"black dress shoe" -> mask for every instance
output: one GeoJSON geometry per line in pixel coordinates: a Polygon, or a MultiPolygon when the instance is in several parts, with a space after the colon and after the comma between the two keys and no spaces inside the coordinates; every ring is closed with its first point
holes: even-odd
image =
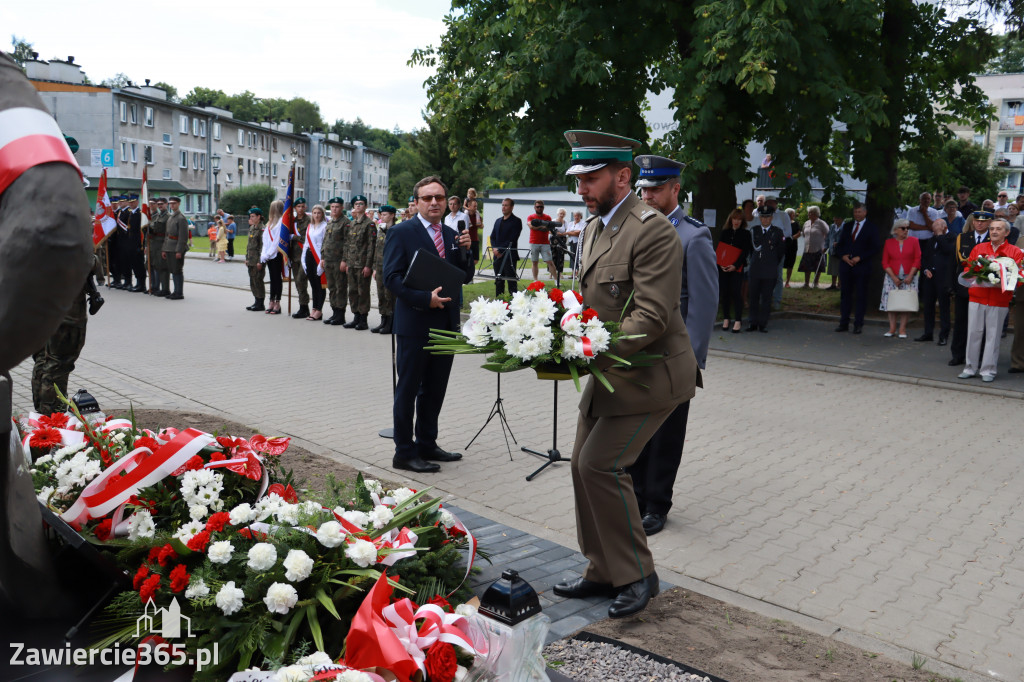
{"type": "Polygon", "coordinates": [[[916,342],[926,342],[933,341],[933,334],[923,334],[913,340],[916,342]]]}
{"type": "Polygon", "coordinates": [[[418,473],[434,473],[440,471],[440,466],[431,462],[426,461],[421,458],[418,457],[410,459],[393,459],[392,468],[412,471],[418,473]]]}
{"type": "Polygon", "coordinates": [[[745,331],[750,332],[756,331],[758,328],[758,326],[754,324],[749,324],[745,329],[745,331]]]}
{"type": "Polygon", "coordinates": [[[651,599],[659,593],[660,587],[657,574],[653,572],[650,576],[625,586],[619,593],[609,608],[608,614],[610,618],[623,618],[637,613],[645,608],[651,599]]]}
{"type": "Polygon", "coordinates": [[[761,326],[760,325],[759,330],[761,333],[766,333],[769,331],[768,330],[767,326],[761,326]]]}
{"type": "Polygon", "coordinates": [[[304,305],[300,305],[297,311],[291,315],[292,318],[297,319],[303,319],[309,316],[309,311],[308,306],[304,305]]]}
{"type": "Polygon", "coordinates": [[[862,326],[854,326],[852,334],[861,334],[862,332],[862,326]]]}
{"type": "Polygon", "coordinates": [[[648,513],[643,515],[642,522],[643,528],[646,535],[649,536],[653,535],[663,530],[667,520],[667,516],[664,514],[648,513]]]}
{"type": "Polygon", "coordinates": [[[556,595],[567,598],[585,598],[593,596],[598,596],[610,598],[614,598],[617,593],[613,586],[609,584],[590,581],[581,577],[573,580],[564,581],[557,584],[553,587],[553,591],[556,595]]]}
{"type": "Polygon", "coordinates": [[[462,453],[448,452],[436,446],[431,450],[419,453],[422,460],[441,462],[450,462],[457,461],[462,459],[462,453]]]}
{"type": "Polygon", "coordinates": [[[326,323],[334,326],[347,326],[345,323],[345,316],[342,314],[332,318],[326,323]]]}
{"type": "Polygon", "coordinates": [[[961,357],[958,358],[954,357],[948,362],[948,366],[957,366],[965,364],[965,358],[961,357]]]}
{"type": "Polygon", "coordinates": [[[252,311],[262,311],[266,310],[264,301],[258,300],[253,304],[246,307],[247,310],[252,311]]]}
{"type": "Polygon", "coordinates": [[[937,345],[939,346],[943,346],[947,345],[948,337],[944,335],[940,335],[939,340],[938,338],[937,345]]]}
{"type": "Polygon", "coordinates": [[[1011,367],[1008,369],[1008,373],[1012,374],[1019,373],[1024,373],[1024,368],[1019,368],[1011,367]]]}
{"type": "Polygon", "coordinates": [[[837,332],[845,332],[849,331],[849,327],[850,326],[841,324],[835,328],[834,331],[837,332]]]}

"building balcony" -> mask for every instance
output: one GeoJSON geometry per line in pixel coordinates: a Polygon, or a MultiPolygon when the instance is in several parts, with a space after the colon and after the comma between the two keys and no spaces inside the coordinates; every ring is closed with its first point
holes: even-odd
{"type": "Polygon", "coordinates": [[[999,131],[1024,131],[1024,115],[1019,115],[1015,116],[1001,117],[999,124],[999,131]]]}
{"type": "Polygon", "coordinates": [[[995,155],[995,165],[1000,168],[1024,168],[1024,152],[997,152],[995,155]]]}

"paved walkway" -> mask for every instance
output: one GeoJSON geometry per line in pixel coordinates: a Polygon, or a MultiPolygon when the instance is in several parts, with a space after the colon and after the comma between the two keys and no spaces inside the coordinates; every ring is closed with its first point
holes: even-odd
{"type": "MultiPolygon", "coordinates": [[[[1024,680],[1024,622],[1020,609],[1024,585],[1024,507],[1019,490],[1021,403],[994,394],[907,383],[788,366],[749,355],[771,342],[782,359],[843,343],[868,344],[849,362],[881,351],[883,341],[867,334],[856,339],[822,331],[800,350],[784,353],[785,328],[800,329],[803,322],[778,320],[770,334],[729,335],[713,342],[749,358],[711,356],[704,388],[693,402],[684,467],[678,478],[668,527],[650,542],[663,580],[909,660],[911,651],[962,668],[950,676],[1024,680]]],[[[245,291],[186,283],[185,301],[172,302],[120,291],[103,291],[109,302],[90,323],[87,343],[69,388],[89,387],[103,406],[206,410],[275,434],[295,436],[303,446],[376,475],[436,488],[452,505],[573,550],[577,547],[568,463],[555,464],[529,484],[523,480],[541,461],[514,449],[511,462],[499,427],[492,422],[457,466],[444,465],[442,474],[410,477],[389,468],[392,444],[376,434],[391,421],[390,343],[377,335],[244,311],[251,298],[245,291]]],[[[443,447],[461,450],[483,423],[494,400],[495,376],[479,369],[480,357],[458,357],[441,417],[443,447]]],[[[544,450],[551,444],[552,387],[521,371],[502,378],[505,409],[518,442],[544,450]]],[[[564,383],[558,395],[558,448],[571,453],[577,394],[564,383]]],[[[15,369],[15,409],[30,407],[29,364],[15,369]]],[[[196,276],[203,265],[227,271],[238,266],[201,264],[190,258],[185,276],[196,276]]],[[[944,355],[942,350],[902,341],[904,351],[944,355]]],[[[1001,376],[994,386],[1013,385],[1001,376]]]]}

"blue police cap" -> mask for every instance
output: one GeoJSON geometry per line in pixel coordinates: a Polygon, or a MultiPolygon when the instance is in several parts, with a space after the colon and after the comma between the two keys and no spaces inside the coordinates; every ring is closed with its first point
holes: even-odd
{"type": "Polygon", "coordinates": [[[652,155],[642,155],[635,158],[635,162],[640,168],[640,175],[636,184],[636,188],[642,188],[659,186],[673,180],[678,181],[685,164],[662,156],[652,155]]]}

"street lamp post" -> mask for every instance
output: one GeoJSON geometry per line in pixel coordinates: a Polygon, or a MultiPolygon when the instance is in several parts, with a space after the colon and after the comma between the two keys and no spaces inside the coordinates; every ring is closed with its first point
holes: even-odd
{"type": "Polygon", "coordinates": [[[215,152],[210,157],[211,166],[214,176],[214,204],[213,208],[214,214],[219,205],[219,196],[220,192],[219,189],[218,176],[220,168],[220,163],[221,159],[220,155],[215,152]]]}
{"type": "Polygon", "coordinates": [[[244,160],[239,158],[238,163],[238,171],[239,185],[239,189],[241,189],[243,185],[243,180],[242,180],[244,169],[244,160]]]}

